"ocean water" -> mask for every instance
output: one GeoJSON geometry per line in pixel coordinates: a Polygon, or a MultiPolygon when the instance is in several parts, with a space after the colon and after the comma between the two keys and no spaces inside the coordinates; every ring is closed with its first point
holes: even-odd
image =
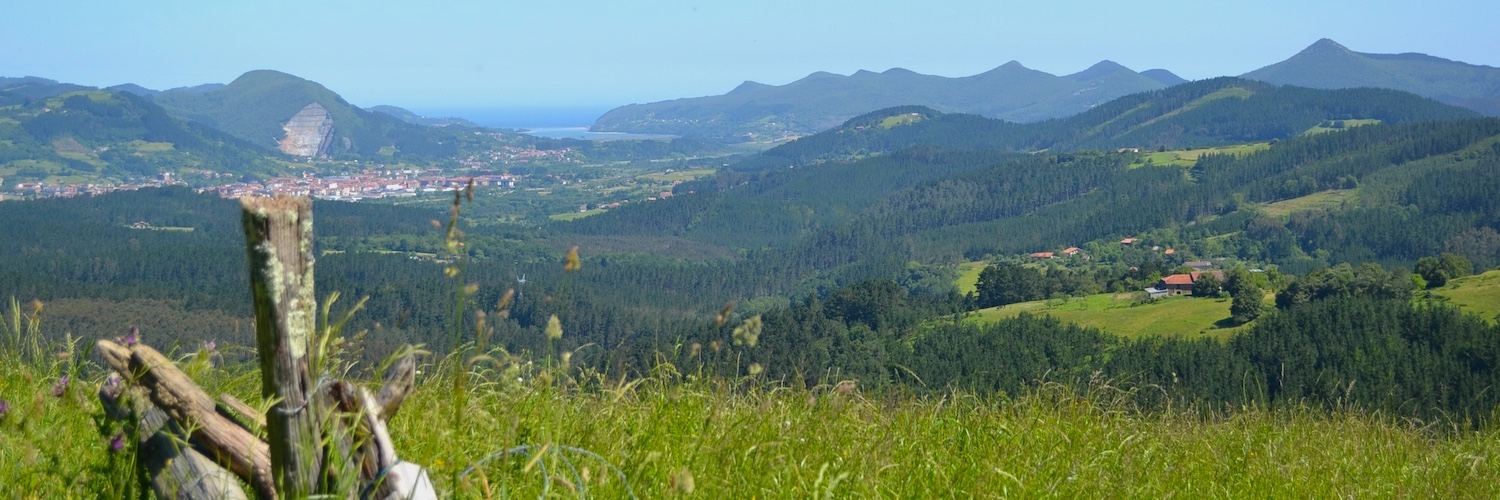
{"type": "Polygon", "coordinates": [[[574,106],[570,107],[487,107],[465,108],[430,108],[412,109],[416,114],[432,117],[455,117],[467,119],[483,126],[521,130],[540,137],[600,140],[622,140],[663,139],[675,137],[669,135],[589,132],[588,127],[601,115],[614,108],[610,106],[574,106]]]}

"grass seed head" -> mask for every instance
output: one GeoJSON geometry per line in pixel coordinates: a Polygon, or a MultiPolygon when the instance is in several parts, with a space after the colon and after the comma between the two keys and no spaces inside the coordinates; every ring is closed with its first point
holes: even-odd
{"type": "Polygon", "coordinates": [[[578,246],[574,245],[569,251],[565,259],[564,271],[567,272],[577,271],[581,269],[581,262],[578,253],[578,246]]]}
{"type": "Polygon", "coordinates": [[[545,331],[547,338],[553,340],[561,339],[563,333],[562,327],[558,316],[554,314],[549,319],[545,331]]]}

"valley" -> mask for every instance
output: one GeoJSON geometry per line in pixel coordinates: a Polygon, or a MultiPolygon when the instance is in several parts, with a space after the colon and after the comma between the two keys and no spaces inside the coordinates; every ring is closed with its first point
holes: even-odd
{"type": "Polygon", "coordinates": [[[0,467],[0,488],[20,483],[57,496],[107,496],[106,487],[145,495],[122,422],[99,416],[95,392],[114,383],[93,342],[150,343],[210,392],[235,395],[263,415],[277,403],[261,392],[255,309],[247,298],[245,196],[310,197],[309,239],[298,247],[315,261],[320,370],[375,382],[392,353],[413,345],[418,351],[407,412],[389,422],[404,456],[434,473],[439,491],[457,496],[596,494],[607,496],[921,496],[940,491],[1028,496],[1211,496],[1483,495],[1500,475],[1492,459],[1500,369],[1500,123],[1475,85],[1418,84],[1409,74],[1462,74],[1482,80],[1493,70],[1425,56],[1362,54],[1324,39],[1283,63],[1243,75],[1188,81],[1162,69],[1138,72],[1109,61],[1060,77],[1011,62],[975,76],[947,78],[898,69],[842,75],[820,72],[779,87],[747,81],[728,94],[623,106],[600,117],[595,131],[655,134],[654,138],[599,141],[544,137],[385,106],[357,107],[321,83],[273,70],[247,71],[229,83],[155,91],[139,86],[89,87],[33,77],[0,80],[0,359],[0,451],[25,467],[0,467]],[[1382,86],[1311,69],[1309,59],[1383,71],[1382,86]],[[1275,83],[1311,73],[1318,78],[1304,86],[1275,83]]]}

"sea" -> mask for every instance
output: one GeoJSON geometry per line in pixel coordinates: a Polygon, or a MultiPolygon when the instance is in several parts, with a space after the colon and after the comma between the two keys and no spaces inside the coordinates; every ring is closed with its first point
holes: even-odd
{"type": "Polygon", "coordinates": [[[623,133],[617,132],[591,132],[587,129],[600,116],[614,107],[612,106],[574,106],[570,107],[487,107],[465,108],[429,108],[411,109],[417,114],[430,117],[452,117],[463,118],[487,127],[521,130],[526,133],[540,137],[597,140],[639,140],[676,138],[672,135],[623,133]]]}

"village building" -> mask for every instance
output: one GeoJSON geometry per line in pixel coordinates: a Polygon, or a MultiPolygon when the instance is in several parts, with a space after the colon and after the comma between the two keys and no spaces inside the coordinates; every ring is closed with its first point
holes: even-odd
{"type": "Polygon", "coordinates": [[[1205,275],[1212,276],[1222,284],[1226,278],[1222,271],[1194,271],[1190,273],[1169,275],[1160,279],[1155,286],[1145,289],[1149,298],[1154,299],[1164,297],[1168,295],[1193,295],[1193,289],[1195,284],[1203,279],[1205,275]]]}

